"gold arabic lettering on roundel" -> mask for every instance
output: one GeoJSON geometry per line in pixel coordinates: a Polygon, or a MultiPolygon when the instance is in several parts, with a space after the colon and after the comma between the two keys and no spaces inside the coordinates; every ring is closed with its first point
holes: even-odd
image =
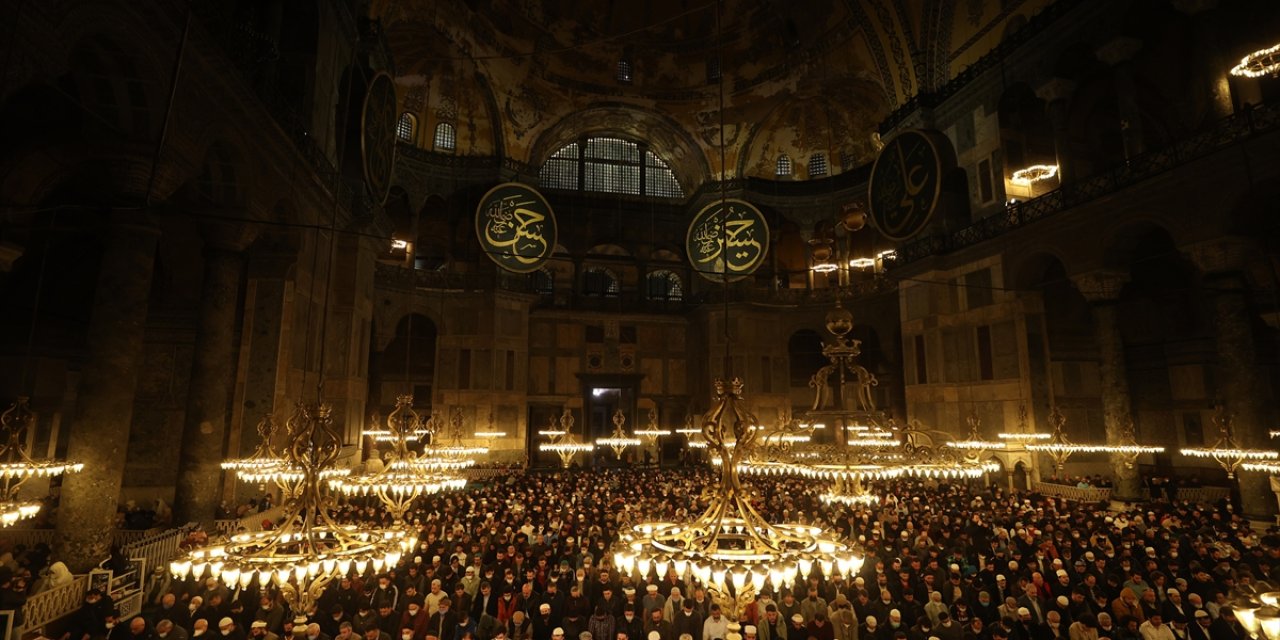
{"type": "Polygon", "coordinates": [[[494,187],[481,198],[476,211],[476,237],[486,255],[502,268],[515,273],[529,273],[538,269],[554,253],[558,235],[558,228],[553,211],[547,201],[535,188],[519,183],[503,183],[494,187]]]}
{"type": "Polygon", "coordinates": [[[716,282],[726,279],[731,282],[741,279],[754,272],[763,261],[768,252],[770,237],[768,222],[755,206],[743,200],[730,199],[711,203],[702,209],[690,223],[686,236],[685,248],[693,269],[704,278],[716,282]]]}

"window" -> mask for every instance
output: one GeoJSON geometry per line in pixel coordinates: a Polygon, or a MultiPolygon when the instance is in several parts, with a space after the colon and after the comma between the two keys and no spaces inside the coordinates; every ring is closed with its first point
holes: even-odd
{"type": "Polygon", "coordinates": [[[660,270],[648,274],[646,281],[647,296],[651,299],[660,300],[678,301],[683,299],[683,287],[680,277],[674,272],[667,270],[660,270]]]}
{"type": "Polygon", "coordinates": [[[633,79],[633,70],[631,61],[626,58],[618,60],[617,67],[617,80],[620,82],[630,84],[633,79]]]}
{"type": "Polygon", "coordinates": [[[598,137],[568,144],[551,155],[543,165],[540,174],[540,185],[547,188],[577,190],[668,198],[680,198],[684,196],[683,189],[667,162],[638,143],[617,138],[598,137]]]}
{"type": "Polygon", "coordinates": [[[977,343],[979,367],[979,376],[981,380],[988,381],[994,379],[993,355],[991,329],[990,325],[981,325],[977,327],[977,343]]]}
{"type": "Polygon", "coordinates": [[[915,384],[928,384],[927,361],[927,355],[924,335],[916,335],[914,338],[914,352],[916,368],[915,384]]]}
{"type": "Polygon", "coordinates": [[[458,372],[458,389],[471,389],[471,349],[462,349],[459,351],[458,372]]]}
{"type": "Polygon", "coordinates": [[[532,275],[533,287],[535,294],[546,296],[554,295],[555,275],[549,271],[545,267],[535,271],[532,275]]]}
{"type": "Polygon", "coordinates": [[[991,201],[994,197],[992,167],[989,159],[985,159],[979,162],[978,169],[978,178],[980,198],[980,202],[987,203],[991,201]]]}
{"type": "Polygon", "coordinates": [[[454,151],[456,148],[456,130],[454,126],[448,123],[439,123],[435,129],[434,144],[435,151],[454,151]]]}
{"type": "Polygon", "coordinates": [[[585,270],[583,292],[586,296],[605,297],[617,297],[619,293],[619,285],[617,276],[608,268],[600,267],[592,267],[585,270]]]}
{"type": "Polygon", "coordinates": [[[816,153],[810,156],[808,164],[808,172],[810,177],[818,177],[827,175],[828,171],[827,160],[824,154],[816,153]]]}
{"type": "Polygon", "coordinates": [[[792,175],[793,171],[792,162],[789,156],[783,154],[777,157],[775,174],[780,177],[788,177],[792,175]]]}
{"type": "Polygon", "coordinates": [[[409,142],[413,142],[416,125],[416,117],[406,111],[401,115],[397,125],[396,133],[399,140],[409,142]]]}
{"type": "Polygon", "coordinates": [[[707,84],[717,84],[721,79],[721,64],[719,56],[712,56],[707,59],[706,72],[707,84]]]}

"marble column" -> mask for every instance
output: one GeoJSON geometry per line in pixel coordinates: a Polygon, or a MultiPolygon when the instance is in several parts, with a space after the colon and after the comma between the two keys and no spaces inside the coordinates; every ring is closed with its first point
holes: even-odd
{"type": "MultiPolygon", "coordinates": [[[[1228,56],[1222,44],[1224,40],[1231,41],[1231,24],[1224,24],[1221,12],[1217,11],[1220,0],[1173,0],[1172,4],[1175,10],[1192,18],[1192,38],[1190,64],[1187,72],[1194,81],[1207,86],[1210,101],[1211,117],[1225,118],[1235,111],[1232,84],[1229,69],[1238,62],[1238,57],[1228,56]]],[[[1240,102],[1257,104],[1261,100],[1257,80],[1235,78],[1242,91],[1240,102]]]]}
{"type": "Polygon", "coordinates": [[[1035,92],[1038,97],[1045,102],[1053,134],[1058,172],[1059,183],[1065,186],[1077,173],[1072,161],[1067,129],[1069,101],[1076,87],[1075,82],[1064,78],[1051,78],[1036,88],[1035,92]]]}
{"type": "Polygon", "coordinates": [[[123,478],[138,375],[141,364],[151,282],[159,232],[139,214],[114,220],[104,234],[104,250],[98,273],[90,321],[87,331],[87,356],[80,378],[78,399],[66,454],[68,460],[84,463],[85,471],[67,476],[61,490],[54,555],[76,573],[87,572],[109,556],[117,504],[123,478]]]}
{"type": "Polygon", "coordinates": [[[220,497],[221,461],[224,456],[224,443],[231,386],[234,376],[234,357],[233,334],[243,266],[242,254],[238,250],[209,244],[205,250],[204,278],[183,433],[174,509],[176,523],[194,522],[204,525],[206,531],[212,531],[220,497]]]}
{"type": "Polygon", "coordinates": [[[1119,35],[1096,49],[1097,58],[1112,67],[1114,83],[1118,98],[1117,105],[1123,146],[1126,162],[1145,151],[1145,145],[1141,112],[1138,105],[1132,62],[1134,56],[1142,47],[1142,41],[1136,38],[1119,35]]]}
{"type": "MultiPolygon", "coordinates": [[[[1241,238],[1222,238],[1196,244],[1184,249],[1202,273],[1210,297],[1217,355],[1216,378],[1219,400],[1234,417],[1234,437],[1242,448],[1271,449],[1274,445],[1269,441],[1268,432],[1275,419],[1274,402],[1270,384],[1258,362],[1252,319],[1256,316],[1249,303],[1246,269],[1257,249],[1249,240],[1241,238]]],[[[1268,519],[1277,512],[1277,503],[1266,476],[1258,473],[1238,472],[1237,477],[1240,488],[1242,511],[1251,517],[1268,519]]]]}
{"type": "MultiPolygon", "coordinates": [[[[1090,302],[1099,354],[1099,383],[1104,416],[1107,445],[1123,444],[1127,425],[1133,418],[1123,341],[1118,322],[1117,302],[1124,286],[1130,278],[1127,272],[1102,270],[1075,276],[1071,279],[1085,299],[1090,302]]],[[[1126,464],[1124,456],[1112,454],[1110,459],[1115,483],[1115,498],[1121,500],[1138,500],[1142,494],[1141,480],[1137,469],[1126,464]]]]}

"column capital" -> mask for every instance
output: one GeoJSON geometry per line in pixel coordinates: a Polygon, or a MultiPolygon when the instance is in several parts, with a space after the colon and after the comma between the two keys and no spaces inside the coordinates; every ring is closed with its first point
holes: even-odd
{"type": "Polygon", "coordinates": [[[1077,83],[1069,79],[1060,77],[1052,77],[1043,81],[1036,87],[1035,92],[1038,97],[1047,103],[1051,103],[1068,100],[1074,92],[1077,83]]]}
{"type": "Polygon", "coordinates": [[[1131,60],[1136,53],[1142,49],[1143,41],[1137,38],[1126,36],[1118,36],[1095,48],[1095,54],[1099,60],[1112,67],[1131,60]]]}
{"type": "Polygon", "coordinates": [[[1237,236],[1228,236],[1200,242],[1185,246],[1181,249],[1203,274],[1207,275],[1246,271],[1249,267],[1250,260],[1256,255],[1257,247],[1253,240],[1237,236]]]}
{"type": "Polygon", "coordinates": [[[1089,303],[1096,303],[1110,302],[1118,299],[1124,287],[1130,280],[1130,274],[1126,271],[1104,269],[1076,275],[1070,278],[1077,289],[1089,303]]]}

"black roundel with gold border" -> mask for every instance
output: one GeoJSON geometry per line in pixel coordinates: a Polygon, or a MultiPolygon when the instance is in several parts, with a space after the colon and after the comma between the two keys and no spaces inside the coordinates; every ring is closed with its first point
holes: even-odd
{"type": "Polygon", "coordinates": [[[486,254],[503,269],[518,273],[528,273],[537,270],[553,253],[556,248],[558,229],[554,213],[545,199],[535,188],[519,183],[504,183],[496,186],[483,196],[477,208],[475,224],[477,238],[486,254]]]}
{"type": "Polygon", "coordinates": [[[938,204],[943,170],[943,158],[932,136],[920,130],[908,130],[900,133],[887,142],[874,164],[868,188],[868,201],[873,222],[882,235],[891,240],[903,241],[919,233],[927,226],[938,204]]]}

